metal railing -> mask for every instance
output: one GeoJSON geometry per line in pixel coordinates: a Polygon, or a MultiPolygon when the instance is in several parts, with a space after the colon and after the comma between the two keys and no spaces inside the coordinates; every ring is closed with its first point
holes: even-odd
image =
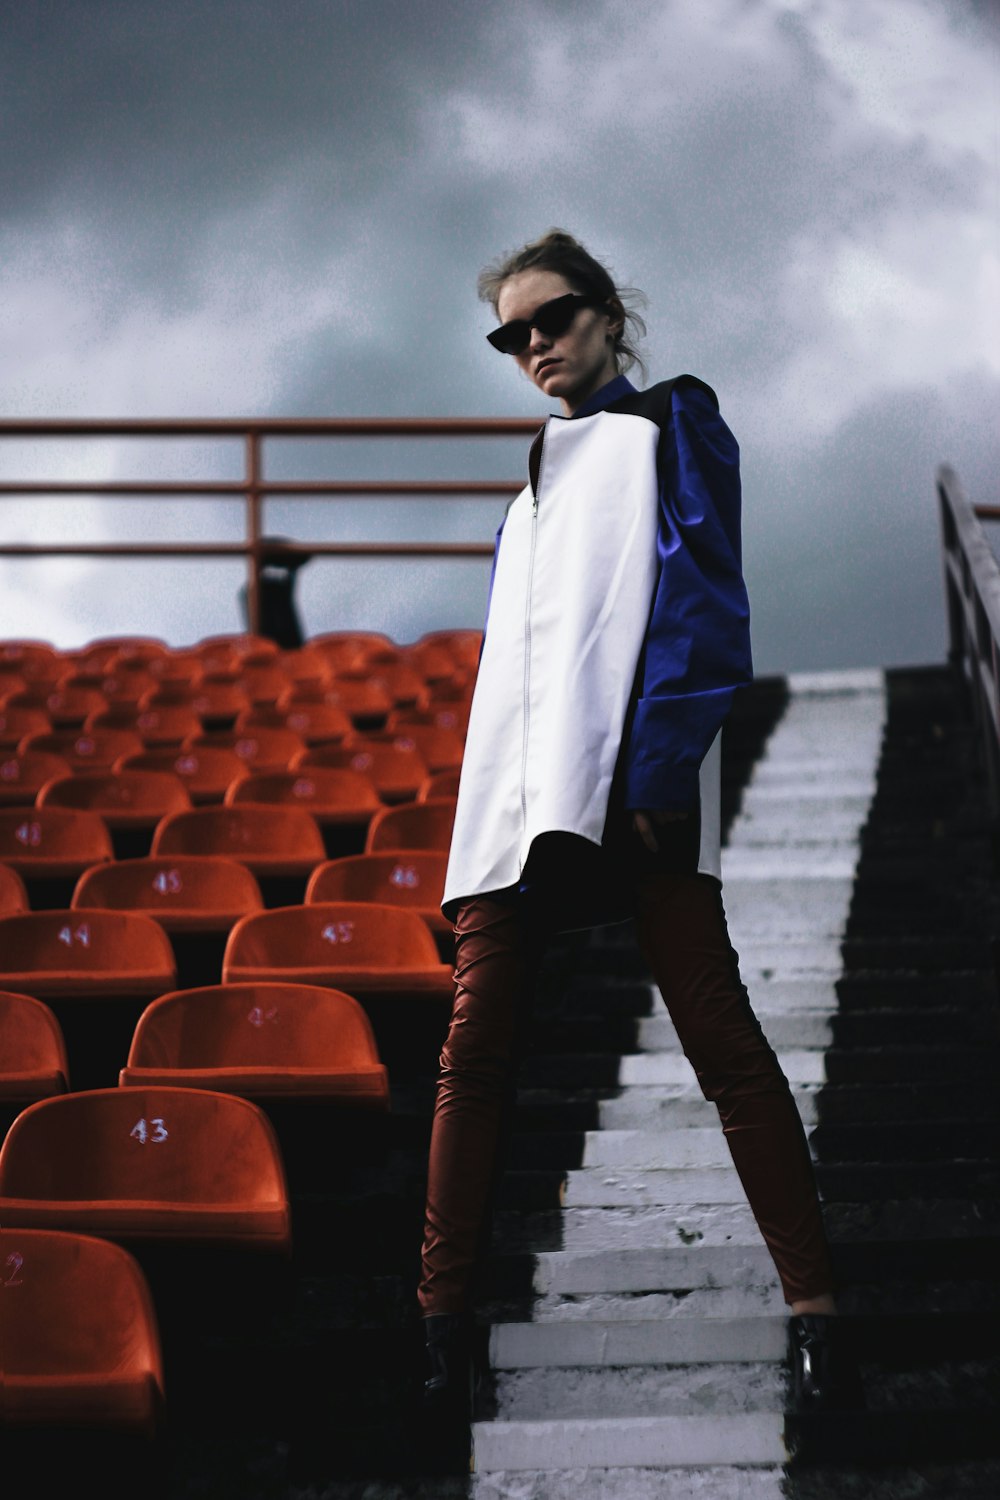
{"type": "Polygon", "coordinates": [[[953,469],[943,464],[937,474],[950,663],[961,673],[966,685],[983,756],[993,816],[1000,817],[1000,566],[981,523],[985,520],[1000,520],[1000,506],[970,503],[953,469]]]}
{"type": "Polygon", "coordinates": [[[122,500],[156,497],[244,500],[244,537],[240,542],[0,543],[0,557],[96,556],[101,557],[215,558],[244,557],[247,567],[247,612],[249,629],[260,630],[260,576],[263,565],[314,557],[491,557],[493,542],[275,542],[265,537],[262,514],[267,499],[300,500],[335,497],[415,499],[514,496],[525,481],[481,480],[268,480],[264,468],[264,443],[271,438],[488,438],[535,435],[540,422],[529,418],[377,418],[303,419],[95,420],[8,419],[0,422],[0,439],[103,438],[222,438],[242,440],[244,456],[243,476],[237,480],[128,481],[0,480],[0,496],[36,499],[90,496],[122,500]]]}

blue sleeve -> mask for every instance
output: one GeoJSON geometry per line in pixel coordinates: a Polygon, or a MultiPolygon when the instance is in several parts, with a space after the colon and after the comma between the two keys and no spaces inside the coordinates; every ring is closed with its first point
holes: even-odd
{"type": "Polygon", "coordinates": [[[697,801],[699,768],[730,708],[735,688],[752,680],[748,598],[742,574],[740,518],[741,498],[738,444],[707,393],[690,384],[673,389],[673,419],[664,433],[659,460],[660,501],[659,570],[639,674],[638,696],[625,754],[625,805],[631,809],[689,810],[697,801]]]}
{"type": "Polygon", "coordinates": [[[496,532],[494,550],[489,581],[486,607],[484,617],[483,631],[479,655],[479,661],[481,662],[485,641],[485,635],[487,627],[501,539],[507,515],[506,511],[496,532]]]}

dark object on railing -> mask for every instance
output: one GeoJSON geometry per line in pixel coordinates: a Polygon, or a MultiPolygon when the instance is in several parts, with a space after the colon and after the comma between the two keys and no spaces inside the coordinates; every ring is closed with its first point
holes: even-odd
{"type": "MultiPolygon", "coordinates": [[[[297,547],[287,538],[262,538],[260,545],[260,566],[257,581],[257,600],[259,621],[255,632],[273,640],[284,650],[297,649],[304,644],[305,638],[295,597],[295,585],[299,569],[310,560],[311,555],[305,548],[297,547]]],[[[240,605],[247,630],[253,630],[248,585],[244,582],[239,591],[240,605]]]]}
{"type": "Polygon", "coordinates": [[[1000,818],[1000,621],[1000,568],[980,520],[996,514],[996,507],[972,506],[952,468],[943,464],[936,475],[941,519],[944,580],[949,640],[949,661],[960,674],[966,688],[982,754],[993,818],[1000,818]]]}

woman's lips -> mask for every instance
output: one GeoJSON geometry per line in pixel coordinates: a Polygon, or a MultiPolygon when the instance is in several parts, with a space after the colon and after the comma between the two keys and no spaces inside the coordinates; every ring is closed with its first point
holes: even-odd
{"type": "Polygon", "coordinates": [[[547,369],[555,366],[561,361],[556,358],[547,358],[539,362],[535,371],[536,376],[541,375],[547,369]]]}

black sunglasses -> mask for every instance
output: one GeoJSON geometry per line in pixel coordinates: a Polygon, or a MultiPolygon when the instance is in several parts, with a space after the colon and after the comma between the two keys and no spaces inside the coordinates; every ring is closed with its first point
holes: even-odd
{"type": "Polygon", "coordinates": [[[519,355],[526,350],[530,342],[532,328],[536,328],[547,337],[558,337],[569,328],[578,310],[585,306],[606,306],[605,300],[591,295],[569,293],[546,302],[536,309],[530,319],[516,319],[505,323],[486,335],[491,345],[502,353],[519,355]]]}

